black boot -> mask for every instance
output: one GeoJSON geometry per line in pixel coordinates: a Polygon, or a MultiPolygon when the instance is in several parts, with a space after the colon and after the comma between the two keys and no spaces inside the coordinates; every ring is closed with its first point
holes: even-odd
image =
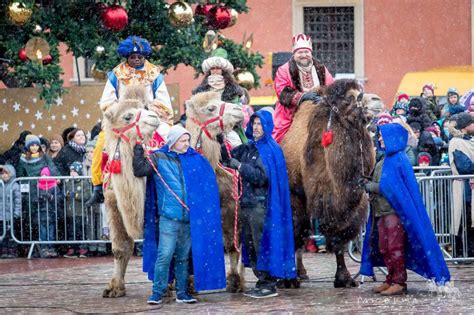
{"type": "Polygon", "coordinates": [[[90,207],[94,205],[99,204],[104,202],[104,197],[103,192],[101,184],[100,186],[94,186],[93,193],[90,198],[85,204],[85,207],[90,207]]]}

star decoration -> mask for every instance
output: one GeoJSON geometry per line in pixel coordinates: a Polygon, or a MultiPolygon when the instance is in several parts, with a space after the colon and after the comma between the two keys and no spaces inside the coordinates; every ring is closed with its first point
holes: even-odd
{"type": "Polygon", "coordinates": [[[52,115],[51,118],[51,120],[56,120],[56,115],[52,115]]]}
{"type": "Polygon", "coordinates": [[[29,108],[25,108],[25,113],[28,114],[29,112],[29,108]]]}
{"type": "Polygon", "coordinates": [[[75,128],[77,128],[77,123],[74,123],[73,126],[75,128]]]}
{"type": "Polygon", "coordinates": [[[18,126],[21,127],[23,126],[23,121],[20,120],[18,123],[18,126]]]}
{"type": "Polygon", "coordinates": [[[15,102],[13,106],[13,108],[15,112],[20,111],[20,109],[21,105],[17,102],[15,102]]]}
{"type": "Polygon", "coordinates": [[[36,125],[33,123],[30,125],[31,129],[35,129],[36,125]]]}
{"type": "Polygon", "coordinates": [[[82,98],[80,101],[81,106],[82,105],[84,104],[84,100],[82,98]]]}
{"type": "Polygon", "coordinates": [[[51,126],[47,126],[47,130],[50,131],[52,130],[52,127],[51,126]]]}
{"type": "Polygon", "coordinates": [[[66,120],[66,116],[67,117],[64,113],[62,116],[63,121],[64,120],[66,120]]]}
{"type": "Polygon", "coordinates": [[[37,98],[36,97],[32,99],[33,103],[37,103],[37,98]]]}
{"type": "Polygon", "coordinates": [[[54,101],[55,102],[57,106],[62,106],[63,104],[63,99],[61,97],[57,97],[54,101]]]}
{"type": "Polygon", "coordinates": [[[90,119],[90,114],[89,113],[85,113],[87,114],[85,115],[87,119],[90,119]]]}
{"type": "Polygon", "coordinates": [[[73,109],[71,111],[73,117],[78,116],[79,109],[75,107],[73,107],[73,109]]]}
{"type": "Polygon", "coordinates": [[[35,115],[36,119],[37,120],[41,120],[43,119],[42,115],[43,113],[38,110],[37,111],[35,115]]]}
{"type": "Polygon", "coordinates": [[[8,130],[9,124],[8,124],[4,121],[2,125],[1,124],[0,129],[1,127],[3,132],[9,131],[8,130]]]}
{"type": "Polygon", "coordinates": [[[8,99],[4,98],[2,100],[3,104],[6,104],[7,100],[8,99]]]}

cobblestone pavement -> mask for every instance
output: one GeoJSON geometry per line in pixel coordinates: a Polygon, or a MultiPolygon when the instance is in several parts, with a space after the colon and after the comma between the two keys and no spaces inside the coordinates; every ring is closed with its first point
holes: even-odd
{"type": "MultiPolygon", "coordinates": [[[[202,314],[233,313],[275,313],[279,314],[296,313],[385,313],[389,312],[420,313],[474,313],[474,265],[449,265],[451,272],[454,286],[451,293],[433,293],[428,282],[413,273],[409,273],[408,294],[404,296],[392,297],[382,297],[371,293],[371,288],[379,284],[367,279],[359,288],[345,289],[334,289],[332,283],[335,270],[335,259],[333,255],[319,254],[305,254],[305,262],[310,280],[303,283],[301,289],[280,289],[278,297],[256,300],[237,294],[223,292],[198,295],[199,303],[191,305],[176,304],[172,298],[168,298],[164,305],[148,306],[145,299],[150,295],[151,283],[141,271],[141,258],[132,258],[127,274],[127,296],[115,299],[103,299],[101,294],[113,271],[113,257],[74,259],[20,259],[0,261],[0,313],[44,313],[53,314],[76,313],[198,313],[202,314]]],[[[354,274],[358,271],[358,264],[347,259],[350,271],[354,274]]],[[[248,285],[253,287],[255,280],[251,272],[247,270],[248,285]]],[[[383,280],[382,274],[378,272],[378,281],[383,280]]]]}

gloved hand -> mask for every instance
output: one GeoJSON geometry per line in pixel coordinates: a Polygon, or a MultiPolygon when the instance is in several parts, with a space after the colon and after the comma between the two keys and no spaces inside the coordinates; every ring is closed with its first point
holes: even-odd
{"type": "Polygon", "coordinates": [[[238,170],[241,165],[241,164],[237,159],[233,158],[231,158],[228,163],[229,167],[233,169],[238,170]]]}
{"type": "Polygon", "coordinates": [[[299,104],[304,103],[302,102],[307,101],[309,100],[313,102],[314,103],[318,103],[321,99],[321,97],[315,92],[312,91],[304,93],[300,100],[299,104]]]}
{"type": "Polygon", "coordinates": [[[379,183],[371,181],[367,181],[364,186],[366,192],[370,193],[374,193],[378,194],[379,192],[379,183]]]}
{"type": "Polygon", "coordinates": [[[231,159],[227,150],[227,148],[225,144],[221,144],[221,161],[224,165],[228,165],[231,159]]]}
{"type": "Polygon", "coordinates": [[[104,197],[102,187],[102,185],[97,185],[99,186],[94,186],[93,192],[90,198],[84,205],[86,207],[90,207],[104,202],[104,197]]]}
{"type": "Polygon", "coordinates": [[[216,137],[216,141],[220,144],[222,144],[220,145],[224,144],[224,137],[223,133],[219,133],[221,134],[217,134],[216,137]]]}

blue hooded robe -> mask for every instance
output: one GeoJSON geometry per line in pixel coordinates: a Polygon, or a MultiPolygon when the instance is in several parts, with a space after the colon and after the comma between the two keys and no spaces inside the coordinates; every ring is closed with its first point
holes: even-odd
{"type": "MultiPolygon", "coordinates": [[[[406,268],[413,271],[426,278],[434,280],[439,286],[450,280],[450,274],[444,259],[422,200],[417,182],[412,168],[404,151],[408,138],[408,133],[404,127],[399,124],[391,123],[379,127],[385,144],[385,159],[380,180],[380,192],[394,210],[399,217],[407,236],[407,241],[405,245],[405,260],[406,268]]],[[[373,266],[385,266],[378,247],[378,232],[371,213],[368,221],[364,240],[360,273],[369,276],[373,276],[373,266]]]]}
{"type": "MultiPolygon", "coordinates": [[[[266,208],[266,217],[261,239],[259,254],[257,261],[257,270],[269,272],[273,277],[282,278],[296,278],[295,256],[292,214],[288,179],[285,159],[281,148],[272,137],[272,133],[274,126],[272,116],[270,112],[264,110],[260,110],[252,115],[246,130],[246,135],[250,143],[255,143],[261,159],[265,168],[268,179],[268,192],[266,208]],[[253,135],[253,121],[255,117],[259,117],[264,131],[264,136],[255,142],[253,135]]],[[[249,261],[247,249],[243,248],[242,255],[244,263],[249,261]]]]}
{"type": "MultiPolygon", "coordinates": [[[[215,173],[208,161],[193,149],[189,148],[186,153],[177,155],[181,163],[185,183],[186,197],[185,204],[189,207],[194,277],[194,284],[196,291],[200,291],[222,289],[226,287],[224,251],[219,194],[215,173]]],[[[145,220],[143,250],[143,271],[148,273],[148,279],[153,281],[155,265],[157,255],[158,223],[158,212],[155,185],[163,185],[154,175],[155,180],[148,178],[147,183],[145,207],[145,220]]],[[[168,146],[165,146],[158,151],[170,154],[168,146]]]]}

